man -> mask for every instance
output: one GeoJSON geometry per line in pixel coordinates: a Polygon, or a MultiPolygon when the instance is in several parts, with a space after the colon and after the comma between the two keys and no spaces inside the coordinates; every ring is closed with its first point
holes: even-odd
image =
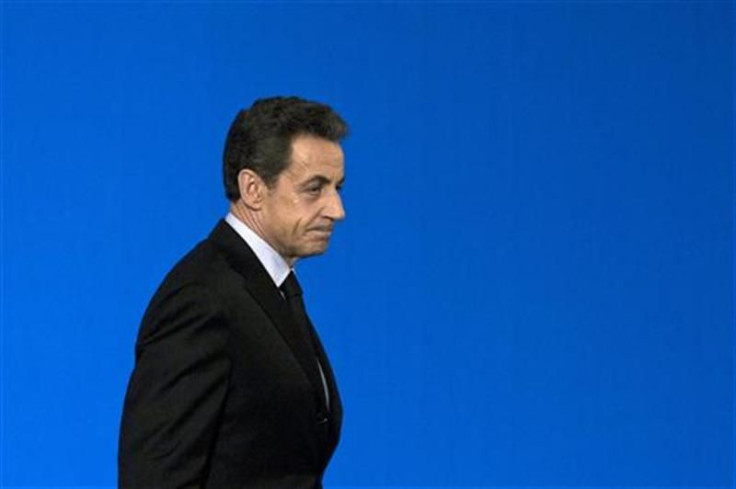
{"type": "Polygon", "coordinates": [[[229,131],[224,156],[224,182],[231,209],[227,217],[166,276],[144,315],[136,345],[136,364],[129,384],[122,417],[119,456],[119,487],[124,488],[282,488],[286,489],[321,488],[322,475],[339,439],[342,409],[332,370],[305,310],[293,267],[298,258],[325,253],[335,223],[345,217],[339,193],[344,180],[343,153],[339,143],[348,131],[345,122],[327,106],[293,97],[256,100],[250,109],[239,112],[229,131]]]}

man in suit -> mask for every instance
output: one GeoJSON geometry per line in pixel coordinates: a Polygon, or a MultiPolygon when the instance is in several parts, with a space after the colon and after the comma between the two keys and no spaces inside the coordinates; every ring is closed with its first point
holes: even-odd
{"type": "Polygon", "coordinates": [[[321,488],[323,473],[338,441],[342,417],[342,407],[330,364],[305,310],[293,267],[298,258],[325,253],[335,223],[345,217],[339,193],[344,180],[344,161],[340,141],[348,131],[345,123],[329,106],[292,97],[261,99],[238,114],[229,131],[224,156],[224,183],[231,210],[209,235],[173,268],[154,295],[143,318],[136,345],[136,364],[129,383],[122,416],[119,453],[119,488],[305,489],[321,488]]]}

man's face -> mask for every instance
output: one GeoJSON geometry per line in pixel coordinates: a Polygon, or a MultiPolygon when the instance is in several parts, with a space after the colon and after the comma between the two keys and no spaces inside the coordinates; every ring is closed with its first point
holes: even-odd
{"type": "Polygon", "coordinates": [[[297,136],[292,143],[290,164],[278,176],[272,188],[266,189],[261,216],[261,221],[264,237],[291,265],[297,258],[325,253],[335,222],[344,219],[345,214],[339,192],[344,180],[344,156],[339,144],[313,136],[297,136]]]}

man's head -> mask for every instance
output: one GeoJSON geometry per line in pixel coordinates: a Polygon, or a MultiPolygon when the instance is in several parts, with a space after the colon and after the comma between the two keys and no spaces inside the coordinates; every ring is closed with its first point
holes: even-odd
{"type": "Polygon", "coordinates": [[[224,158],[224,174],[226,194],[231,203],[232,211],[263,238],[291,264],[300,257],[323,253],[326,249],[334,222],[345,218],[339,193],[344,179],[344,158],[339,142],[347,133],[346,123],[328,106],[293,97],[256,100],[251,108],[240,112],[231,126],[227,139],[224,158]]]}

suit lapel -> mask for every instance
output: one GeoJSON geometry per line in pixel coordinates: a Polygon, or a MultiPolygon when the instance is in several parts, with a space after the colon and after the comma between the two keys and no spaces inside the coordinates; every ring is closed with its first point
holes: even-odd
{"type": "Polygon", "coordinates": [[[245,286],[269,317],[289,347],[311,383],[316,398],[317,406],[324,406],[324,397],[321,377],[315,359],[315,355],[310,341],[297,326],[292,318],[287,305],[270,276],[248,245],[225,221],[221,220],[210,235],[210,239],[222,250],[231,266],[243,277],[245,286]]]}

